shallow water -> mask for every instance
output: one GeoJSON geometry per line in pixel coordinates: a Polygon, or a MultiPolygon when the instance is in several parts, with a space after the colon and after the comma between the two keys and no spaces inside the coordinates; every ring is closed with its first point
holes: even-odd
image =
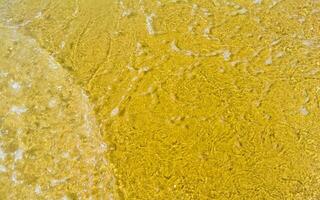
{"type": "Polygon", "coordinates": [[[112,190],[111,185],[113,178],[107,167],[108,163],[104,155],[107,146],[102,139],[101,135],[86,94],[81,88],[77,86],[68,74],[54,59],[50,54],[40,47],[35,40],[19,33],[16,28],[1,25],[0,29],[1,57],[0,61],[1,69],[0,73],[1,99],[0,111],[1,115],[0,172],[0,180],[1,184],[0,195],[1,199],[34,199],[39,196],[48,199],[56,199],[62,196],[77,196],[87,199],[93,194],[97,197],[104,196],[112,190]],[[98,181],[103,178],[110,181],[98,181]]]}
{"type": "Polygon", "coordinates": [[[1,120],[0,183],[5,186],[0,189],[0,197],[7,199],[90,199],[307,199],[320,199],[320,184],[319,123],[319,92],[320,53],[319,32],[320,2],[312,0],[302,1],[297,0],[209,1],[174,0],[170,1],[110,1],[94,0],[56,1],[34,0],[20,1],[1,1],[0,92],[1,96],[0,113],[1,120]]]}

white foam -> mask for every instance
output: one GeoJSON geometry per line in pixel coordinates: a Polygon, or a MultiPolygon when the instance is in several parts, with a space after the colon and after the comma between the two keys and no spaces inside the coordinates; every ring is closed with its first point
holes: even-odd
{"type": "Polygon", "coordinates": [[[0,148],[0,160],[5,160],[7,154],[1,149],[1,146],[0,148]]]}
{"type": "Polygon", "coordinates": [[[28,109],[24,106],[14,106],[16,105],[12,106],[10,110],[11,112],[16,114],[19,115],[23,113],[27,112],[28,109]]]}
{"type": "Polygon", "coordinates": [[[149,71],[151,69],[149,67],[145,66],[140,68],[139,67],[138,73],[141,74],[149,71]]]}
{"type": "Polygon", "coordinates": [[[272,62],[272,57],[270,57],[266,59],[265,64],[267,65],[271,65],[273,61],[272,62]]]}
{"type": "Polygon", "coordinates": [[[256,4],[261,4],[262,2],[262,0],[253,0],[253,3],[256,4]]]}
{"type": "Polygon", "coordinates": [[[65,45],[65,41],[61,41],[60,46],[59,44],[60,49],[64,49],[65,45]]]}
{"type": "Polygon", "coordinates": [[[245,8],[241,8],[238,12],[239,14],[243,14],[247,13],[247,9],[245,8]]]}
{"type": "Polygon", "coordinates": [[[230,51],[229,50],[225,50],[224,52],[223,50],[223,57],[225,61],[231,60],[230,59],[231,55],[232,55],[230,51]]]}
{"type": "Polygon", "coordinates": [[[192,7],[191,14],[193,17],[196,13],[197,8],[198,10],[198,5],[197,4],[193,4],[192,7]]]}
{"type": "Polygon", "coordinates": [[[23,157],[23,153],[25,152],[21,149],[17,149],[14,153],[14,160],[17,161],[22,159],[23,157]]]}
{"type": "Polygon", "coordinates": [[[62,197],[62,200],[69,200],[69,197],[65,195],[62,197]]]}
{"type": "Polygon", "coordinates": [[[116,107],[111,111],[110,116],[113,117],[118,115],[120,110],[118,109],[120,108],[116,107]]]}
{"type": "Polygon", "coordinates": [[[6,166],[2,165],[0,165],[0,173],[3,173],[7,171],[7,170],[6,166]]]}
{"type": "Polygon", "coordinates": [[[62,179],[55,179],[51,180],[50,184],[51,182],[51,186],[55,186],[59,185],[63,183],[68,179],[64,178],[62,179]]]}
{"type": "Polygon", "coordinates": [[[59,65],[51,55],[49,56],[48,57],[48,66],[53,69],[58,69],[59,65]]]}
{"type": "Polygon", "coordinates": [[[41,186],[40,185],[36,185],[35,188],[35,192],[37,195],[41,194],[42,190],[41,191],[41,186]]]}
{"type": "Polygon", "coordinates": [[[176,41],[172,41],[170,45],[171,49],[176,52],[180,51],[180,49],[178,46],[177,48],[176,41]]]}
{"type": "Polygon", "coordinates": [[[8,72],[6,72],[0,71],[0,78],[4,78],[8,76],[8,72]]]}
{"type": "Polygon", "coordinates": [[[122,14],[122,17],[127,17],[131,15],[132,15],[133,11],[132,13],[132,10],[128,9],[129,10],[124,10],[122,14]]]}
{"type": "Polygon", "coordinates": [[[20,182],[17,178],[16,172],[13,172],[11,178],[12,182],[14,182],[16,184],[20,183],[20,182]]]}
{"type": "Polygon", "coordinates": [[[155,33],[155,31],[153,27],[153,17],[156,15],[152,13],[152,14],[146,16],[146,24],[147,30],[150,35],[154,35],[155,33]]]}
{"type": "Polygon", "coordinates": [[[313,45],[313,41],[311,40],[304,40],[302,41],[303,45],[304,45],[309,47],[313,45]]]}
{"type": "Polygon", "coordinates": [[[50,108],[54,108],[57,104],[57,100],[55,98],[51,98],[48,103],[48,107],[50,108]]]}
{"type": "Polygon", "coordinates": [[[19,91],[21,87],[21,85],[17,82],[13,81],[10,85],[12,89],[17,90],[15,91],[19,91]]]}
{"type": "Polygon", "coordinates": [[[213,26],[211,24],[207,26],[203,31],[203,36],[208,39],[211,39],[210,32],[211,34],[211,30],[213,26]]]}
{"type": "Polygon", "coordinates": [[[302,107],[300,109],[300,114],[304,116],[307,116],[309,113],[310,112],[306,109],[308,108],[302,107]]]}

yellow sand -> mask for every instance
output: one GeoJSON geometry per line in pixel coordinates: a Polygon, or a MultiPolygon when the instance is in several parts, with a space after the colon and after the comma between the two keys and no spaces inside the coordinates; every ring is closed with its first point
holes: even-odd
{"type": "MultiPolygon", "coordinates": [[[[26,143],[22,143],[26,153],[19,163],[24,169],[15,169],[21,183],[13,183],[10,178],[15,171],[11,169],[0,174],[2,197],[8,197],[14,193],[14,199],[58,197],[86,199],[90,196],[95,199],[320,199],[320,126],[319,122],[320,68],[320,2],[312,0],[236,0],[231,1],[215,0],[192,1],[188,0],[130,0],[57,0],[53,1],[27,0],[22,2],[15,0],[2,0],[0,16],[4,27],[15,26],[19,34],[32,38],[50,55],[37,55],[44,59],[51,57],[65,69],[52,77],[60,78],[53,83],[65,85],[61,92],[76,91],[65,108],[71,112],[69,121],[25,111],[23,120],[31,124],[38,120],[37,116],[52,129],[58,125],[70,127],[56,130],[59,139],[51,141],[52,133],[44,130],[42,135],[31,132],[26,143]],[[60,169],[49,162],[60,158],[56,152],[63,147],[77,155],[77,150],[73,148],[78,142],[87,145],[82,152],[89,158],[95,154],[101,159],[101,165],[88,164],[85,158],[79,158],[76,166],[67,170],[71,160],[66,158],[60,169]],[[96,119],[93,140],[80,137],[84,130],[70,131],[89,119],[77,121],[80,114],[87,113],[83,108],[90,103],[94,108],[94,115],[90,115],[90,119],[96,119]],[[82,177],[73,181],[68,179],[57,187],[48,185],[53,178],[51,171],[41,171],[43,165],[55,166],[59,177],[65,177],[63,170],[71,177],[82,177]],[[27,191],[39,184],[47,184],[45,194],[23,197],[18,195],[32,195],[13,191],[27,191]],[[27,153],[35,144],[39,152],[39,160],[35,163],[27,153]],[[88,95],[90,102],[81,103],[79,95],[81,90],[88,95]],[[97,182],[87,182],[92,172],[97,182]],[[105,144],[107,150],[100,152],[100,143],[105,144]],[[73,79],[70,84],[66,81],[70,75],[73,79]],[[55,157],[45,157],[52,151],[55,157]],[[27,179],[32,172],[33,180],[27,179]]],[[[32,69],[32,61],[38,57],[27,58],[27,53],[21,52],[21,56],[6,58],[9,64],[20,63],[32,69]]],[[[45,80],[37,80],[35,90],[44,91],[54,86],[41,85],[45,80]]],[[[41,105],[36,93],[29,93],[30,104],[41,105]]],[[[17,129],[20,122],[13,120],[1,129],[17,129]]],[[[8,146],[13,137],[1,134],[1,144],[8,146]]],[[[27,47],[21,38],[16,45],[24,52],[27,47]]],[[[14,77],[27,77],[26,72],[12,71],[14,77]]],[[[9,120],[5,113],[6,106],[1,105],[1,119],[9,120]]],[[[10,156],[1,162],[8,167],[13,162],[10,156]]],[[[7,90],[8,84],[1,77],[0,88],[7,90]]],[[[0,51],[4,58],[8,47],[1,44],[0,51]]],[[[3,150],[13,152],[20,145],[16,144],[3,150]]],[[[5,93],[4,99],[11,103],[12,93],[5,93]]],[[[48,100],[49,92],[43,92],[43,102],[48,100]]],[[[1,43],[8,41],[7,37],[1,36],[1,43]]],[[[11,70],[1,63],[1,70],[11,70]]],[[[47,69],[42,71],[42,75],[50,74],[47,69]]],[[[32,130],[43,130],[37,125],[32,130]]],[[[21,136],[15,135],[15,144],[21,136]]]]}

